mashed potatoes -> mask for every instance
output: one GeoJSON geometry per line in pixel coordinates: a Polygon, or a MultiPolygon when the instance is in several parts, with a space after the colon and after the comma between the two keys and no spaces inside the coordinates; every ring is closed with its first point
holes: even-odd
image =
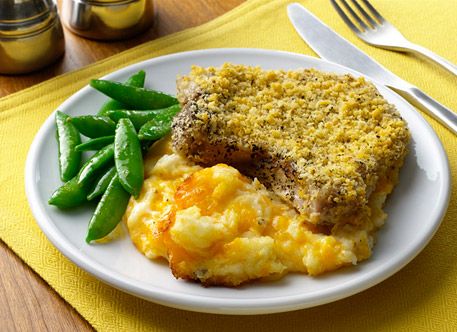
{"type": "Polygon", "coordinates": [[[124,218],[133,242],[141,252],[151,259],[163,258],[167,260],[175,277],[199,281],[205,285],[220,285],[235,286],[251,280],[268,277],[278,277],[290,272],[299,272],[317,275],[334,270],[342,266],[354,264],[369,257],[373,243],[373,232],[382,225],[386,215],[380,209],[389,190],[380,189],[371,196],[372,220],[361,225],[340,225],[329,228],[310,224],[294,209],[271,193],[256,179],[252,180],[240,174],[235,168],[222,164],[203,169],[172,152],[169,140],[163,140],[152,149],[146,160],[146,178],[139,200],[131,199],[124,218]]]}

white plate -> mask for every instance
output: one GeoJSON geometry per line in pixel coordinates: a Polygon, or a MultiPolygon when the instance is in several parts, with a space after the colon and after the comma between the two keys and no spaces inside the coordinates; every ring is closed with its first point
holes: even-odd
{"type": "MultiPolygon", "coordinates": [[[[408,123],[412,134],[411,151],[401,172],[400,183],[388,200],[386,208],[389,215],[386,225],[380,231],[373,255],[367,262],[316,278],[295,273],[275,282],[258,282],[234,289],[219,287],[204,288],[198,284],[175,279],[165,264],[148,260],[135,249],[128,237],[103,245],[87,245],[84,241],[92,208],[80,208],[67,213],[46,204],[50,195],[60,185],[54,129],[54,113],[48,118],[37,134],[30,149],[26,165],[26,191],[30,206],[39,225],[50,241],[67,257],[77,265],[101,280],[121,290],[160,304],[193,311],[229,314],[255,314],[288,311],[319,305],[346,297],[371,287],[395,273],[415,257],[425,246],[436,231],[447,208],[450,190],[450,173],[447,158],[440,141],[425,120],[407,103],[399,96],[383,86],[377,87],[388,101],[395,104],[408,123]]],[[[360,74],[347,68],[312,57],[284,52],[252,49],[213,49],[175,54],[156,58],[130,66],[110,74],[105,78],[121,81],[141,69],[146,71],[146,86],[175,95],[175,79],[178,74],[185,74],[189,72],[191,65],[217,66],[227,62],[261,66],[266,69],[291,69],[310,67],[329,72],[360,74]]],[[[107,98],[89,87],[85,87],[63,103],[58,109],[74,116],[96,112],[107,98]]]]}

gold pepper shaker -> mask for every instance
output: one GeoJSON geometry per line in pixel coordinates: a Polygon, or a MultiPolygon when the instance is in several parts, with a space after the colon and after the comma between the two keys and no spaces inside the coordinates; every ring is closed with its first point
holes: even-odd
{"type": "Polygon", "coordinates": [[[51,0],[2,0],[0,3],[0,73],[5,74],[19,74],[26,73],[40,69],[54,62],[61,57],[64,52],[65,45],[63,32],[57,11],[56,4],[51,0]]]}
{"type": "Polygon", "coordinates": [[[154,20],[153,5],[152,0],[64,0],[62,4],[62,19],[65,26],[74,33],[87,38],[101,40],[115,40],[128,38],[145,30],[151,26],[154,20]]]}

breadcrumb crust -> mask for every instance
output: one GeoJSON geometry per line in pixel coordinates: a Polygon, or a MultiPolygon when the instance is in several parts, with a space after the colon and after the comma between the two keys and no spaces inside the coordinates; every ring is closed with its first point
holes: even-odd
{"type": "Polygon", "coordinates": [[[368,200],[373,191],[390,176],[396,176],[407,152],[410,136],[406,123],[395,108],[382,97],[373,84],[362,78],[321,72],[315,69],[281,70],[264,70],[260,68],[226,63],[220,68],[194,66],[188,76],[181,77],[178,81],[178,98],[183,109],[173,122],[173,145],[176,150],[191,160],[206,165],[224,162],[239,168],[247,175],[257,177],[277,194],[290,202],[313,223],[358,223],[369,217],[368,200]]]}

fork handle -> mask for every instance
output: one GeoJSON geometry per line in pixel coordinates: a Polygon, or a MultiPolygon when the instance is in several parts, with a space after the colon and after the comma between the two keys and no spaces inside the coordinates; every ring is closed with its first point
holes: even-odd
{"type": "Polygon", "coordinates": [[[393,88],[397,91],[409,101],[413,104],[421,109],[426,113],[440,122],[456,135],[457,135],[457,114],[452,111],[416,87],[412,85],[411,87],[393,88]]]}
{"type": "Polygon", "coordinates": [[[454,64],[440,56],[428,49],[420,45],[415,44],[413,43],[409,43],[407,49],[427,57],[447,70],[457,76],[457,65],[454,64]]]}

